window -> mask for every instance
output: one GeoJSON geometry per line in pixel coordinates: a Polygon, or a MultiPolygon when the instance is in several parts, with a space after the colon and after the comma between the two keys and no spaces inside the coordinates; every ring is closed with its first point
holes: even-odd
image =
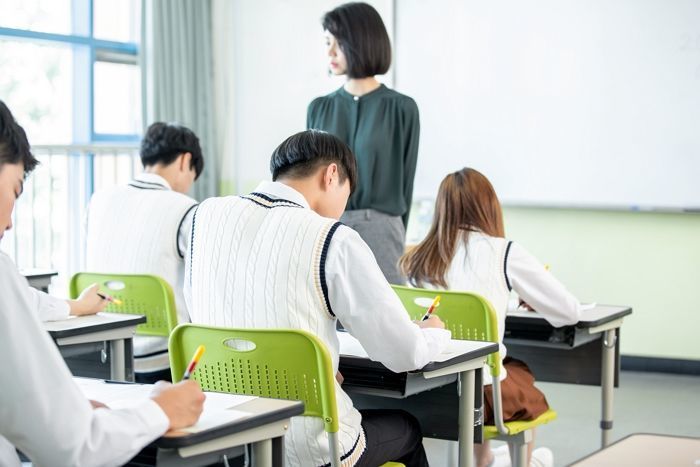
{"type": "Polygon", "coordinates": [[[0,96],[26,131],[34,152],[41,164],[25,185],[25,192],[15,208],[14,229],[6,235],[0,247],[13,256],[19,268],[53,268],[65,274],[81,269],[84,247],[83,224],[88,200],[94,189],[125,182],[140,169],[137,145],[142,130],[141,79],[138,56],[140,37],[140,0],[0,0],[0,96]]]}

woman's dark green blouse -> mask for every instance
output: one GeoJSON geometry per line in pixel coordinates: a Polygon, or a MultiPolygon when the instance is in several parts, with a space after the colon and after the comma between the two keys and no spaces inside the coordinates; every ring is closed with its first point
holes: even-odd
{"type": "Polygon", "coordinates": [[[404,225],[407,225],[411,204],[420,132],[418,107],[413,99],[388,88],[382,84],[379,88],[362,96],[354,96],[341,88],[331,94],[314,99],[307,108],[307,128],[324,130],[335,135],[349,145],[356,157],[358,173],[358,183],[348,202],[347,210],[374,209],[391,215],[402,216],[404,225]]]}

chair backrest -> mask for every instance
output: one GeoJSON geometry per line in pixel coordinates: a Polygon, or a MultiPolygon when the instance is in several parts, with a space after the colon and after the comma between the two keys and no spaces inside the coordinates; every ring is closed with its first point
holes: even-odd
{"type": "MultiPolygon", "coordinates": [[[[440,304],[433,312],[445,323],[446,329],[451,331],[453,339],[498,342],[499,338],[497,314],[488,300],[478,294],[467,292],[441,291],[391,285],[397,294],[412,319],[417,320],[423,316],[437,294],[441,296],[440,304]]],[[[492,376],[497,377],[500,373],[500,357],[498,352],[488,355],[487,361],[492,376]]]]}
{"type": "Polygon", "coordinates": [[[147,321],[136,328],[136,334],[143,335],[168,337],[170,333],[177,325],[177,312],[172,288],[167,282],[158,276],[138,274],[110,274],[83,272],[74,274],[70,282],[70,296],[76,299],[83,289],[94,283],[99,285],[100,291],[122,301],[121,306],[110,302],[105,311],[117,313],[146,315],[147,321]]]}
{"type": "Polygon", "coordinates": [[[224,328],[191,324],[181,324],[171,334],[169,344],[170,364],[174,383],[180,380],[192,356],[199,345],[204,345],[206,349],[192,376],[204,390],[303,401],[305,408],[304,415],[322,418],[326,432],[335,433],[339,430],[333,370],[330,355],[322,341],[310,333],[302,330],[280,329],[248,329],[224,328]]]}

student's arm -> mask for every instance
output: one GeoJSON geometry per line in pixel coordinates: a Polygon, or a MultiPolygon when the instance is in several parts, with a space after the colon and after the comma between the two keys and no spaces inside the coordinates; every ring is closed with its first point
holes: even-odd
{"type": "Polygon", "coordinates": [[[506,276],[513,290],[531,307],[548,320],[553,326],[558,327],[577,323],[580,319],[580,304],[576,297],[572,294],[532,255],[517,243],[511,243],[506,263],[506,276]]]}
{"type": "Polygon", "coordinates": [[[325,266],[326,280],[332,310],[348,331],[359,340],[371,358],[382,363],[388,368],[396,372],[413,370],[421,368],[434,359],[446,346],[450,338],[450,332],[444,329],[430,328],[421,328],[411,321],[401,302],[384,277],[371,251],[355,231],[342,225],[332,237],[325,266]]]}
{"type": "Polygon", "coordinates": [[[154,399],[146,399],[133,408],[116,410],[99,409],[94,410],[75,384],[55,345],[41,326],[36,314],[31,312],[31,297],[27,284],[23,282],[8,257],[0,252],[0,352],[3,362],[0,374],[0,434],[29,457],[36,466],[67,465],[87,465],[94,466],[123,465],[141,449],[177,423],[191,423],[200,412],[185,410],[185,405],[202,396],[201,391],[195,397],[182,389],[180,394],[172,394],[176,388],[154,395],[154,399]],[[172,420],[167,413],[182,415],[180,419],[172,420]],[[186,415],[190,415],[188,420],[181,419],[186,415]]]}
{"type": "Polygon", "coordinates": [[[55,297],[36,289],[32,287],[28,287],[28,297],[30,301],[30,309],[34,311],[41,321],[52,321],[65,319],[69,317],[70,313],[70,307],[67,300],[55,297]]]}
{"type": "Polygon", "coordinates": [[[407,139],[404,156],[404,172],[403,176],[404,184],[404,199],[407,207],[407,211],[402,217],[404,225],[407,229],[412,201],[413,191],[419,146],[420,128],[419,113],[416,103],[411,99],[409,105],[406,110],[407,114],[406,125],[407,131],[406,135],[407,139]]]}
{"type": "Polygon", "coordinates": [[[108,302],[97,294],[99,288],[95,283],[84,290],[77,300],[67,300],[55,297],[33,288],[28,288],[32,306],[41,321],[53,321],[65,319],[71,315],[76,316],[95,314],[103,310],[107,306],[108,302]]]}

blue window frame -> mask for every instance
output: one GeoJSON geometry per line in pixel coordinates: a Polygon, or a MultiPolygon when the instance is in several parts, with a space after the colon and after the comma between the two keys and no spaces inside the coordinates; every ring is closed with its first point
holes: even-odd
{"type": "Polygon", "coordinates": [[[139,45],[134,42],[120,42],[96,38],[94,34],[94,0],[71,0],[72,34],[62,34],[4,27],[0,16],[0,39],[24,40],[39,43],[69,46],[79,46],[74,48],[73,119],[73,143],[116,143],[139,142],[140,136],[137,132],[124,134],[97,132],[95,128],[95,65],[100,64],[128,64],[138,66],[139,45]]]}
{"type": "MultiPolygon", "coordinates": [[[[31,50],[44,49],[43,55],[25,52],[10,54],[14,59],[19,55],[25,60],[17,66],[50,57],[65,64],[61,76],[68,76],[54,93],[65,97],[58,105],[72,106],[71,112],[65,112],[65,120],[71,122],[70,128],[45,132],[53,127],[30,117],[32,110],[21,111],[21,104],[10,108],[25,128],[32,124],[36,137],[29,140],[42,163],[25,185],[28,189],[17,205],[14,214],[15,227],[0,246],[11,255],[20,267],[55,268],[62,273],[79,271],[84,264],[84,223],[87,204],[94,190],[111,183],[122,183],[140,169],[137,146],[142,128],[140,123],[141,105],[122,105],[120,110],[130,118],[131,125],[104,124],[99,129],[99,113],[114,112],[114,107],[104,104],[97,108],[100,82],[95,70],[102,66],[103,76],[128,64],[131,87],[140,91],[139,44],[135,41],[106,40],[102,37],[137,37],[140,21],[129,17],[119,25],[127,24],[131,29],[127,35],[108,27],[113,18],[108,10],[124,8],[138,13],[139,0],[80,0],[44,1],[51,12],[43,11],[43,26],[33,26],[39,23],[25,22],[23,0],[10,0],[0,15],[0,42],[29,44],[31,50]],[[101,8],[102,27],[96,20],[95,5],[101,8]],[[123,164],[130,165],[130,174],[124,174],[123,164]],[[117,128],[121,133],[103,131],[112,127],[117,128]],[[103,29],[95,34],[95,24],[103,29]]],[[[15,81],[25,78],[23,90],[15,95],[25,97],[34,90],[35,83],[27,78],[35,75],[8,67],[4,71],[13,73],[15,81]]],[[[123,82],[109,75],[110,81],[102,87],[117,94],[125,87],[123,82]]],[[[47,95],[38,93],[32,96],[42,100],[47,95]]],[[[0,96],[6,103],[10,95],[0,96]]]]}

